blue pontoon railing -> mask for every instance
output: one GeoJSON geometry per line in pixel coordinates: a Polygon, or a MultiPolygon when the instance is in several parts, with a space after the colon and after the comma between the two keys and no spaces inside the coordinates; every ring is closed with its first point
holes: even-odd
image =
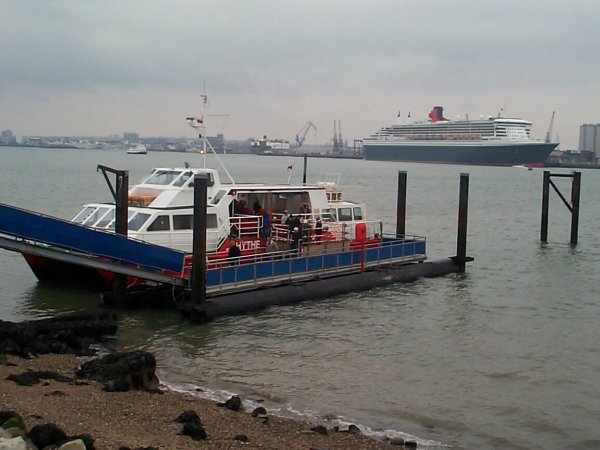
{"type": "Polygon", "coordinates": [[[384,237],[378,245],[368,244],[363,247],[354,244],[351,249],[328,253],[302,256],[293,251],[260,254],[249,256],[209,261],[209,268],[207,272],[207,293],[215,295],[273,284],[317,277],[324,277],[360,271],[397,263],[419,262],[426,259],[426,241],[424,237],[408,236],[403,239],[384,237]]]}

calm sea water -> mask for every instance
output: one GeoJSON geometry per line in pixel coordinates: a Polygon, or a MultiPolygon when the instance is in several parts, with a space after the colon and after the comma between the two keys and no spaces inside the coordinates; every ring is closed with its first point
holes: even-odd
{"type": "MultiPolygon", "coordinates": [[[[459,173],[470,173],[468,254],[476,258],[464,274],[427,279],[285,307],[274,307],[252,314],[223,318],[202,326],[192,326],[174,313],[159,311],[119,311],[120,325],[118,344],[122,349],[143,348],[157,355],[160,380],[187,390],[199,385],[209,392],[236,392],[245,398],[264,399],[270,409],[316,415],[334,414],[378,433],[395,432],[414,437],[426,448],[452,447],[475,449],[512,448],[519,449],[600,448],[600,296],[600,245],[597,237],[600,220],[600,171],[583,170],[579,242],[575,249],[568,245],[571,221],[568,211],[552,191],[548,245],[539,243],[542,171],[504,168],[409,164],[348,160],[308,159],[308,180],[315,181],[332,172],[342,173],[341,183],[348,198],[366,202],[370,217],[381,217],[388,232],[394,232],[397,174],[400,169],[408,172],[407,233],[427,236],[430,260],[455,255],[459,173]]],[[[111,199],[103,177],[95,171],[98,164],[129,170],[132,184],[153,167],[201,165],[200,155],[173,153],[126,155],[124,151],[87,151],[66,149],[0,148],[0,202],[70,219],[84,202],[111,199]]],[[[38,284],[19,254],[0,250],[0,318],[17,321],[67,311],[97,309],[96,294],[72,288],[58,288],[38,284]]],[[[302,179],[302,158],[226,155],[222,160],[237,181],[287,182],[287,166],[295,163],[294,180],[302,179]]],[[[556,180],[569,199],[570,180],[556,180]]]]}

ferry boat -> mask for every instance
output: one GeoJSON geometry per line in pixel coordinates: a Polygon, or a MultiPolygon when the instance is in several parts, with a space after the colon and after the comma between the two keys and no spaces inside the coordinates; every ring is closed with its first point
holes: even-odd
{"type": "Polygon", "coordinates": [[[132,144],[128,146],[127,150],[127,154],[147,154],[147,147],[143,144],[140,143],[136,144],[132,144]]]}
{"type": "Polygon", "coordinates": [[[557,147],[558,143],[533,140],[530,136],[532,122],[518,118],[494,117],[482,118],[478,120],[461,120],[451,121],[444,117],[443,106],[435,106],[430,112],[428,121],[390,125],[363,139],[363,153],[367,159],[418,162],[493,165],[505,166],[543,164],[551,152],[557,147]]]}
{"type": "Polygon", "coordinates": [[[263,136],[263,138],[259,139],[251,139],[251,149],[252,153],[259,154],[263,154],[284,153],[290,150],[290,146],[289,141],[280,139],[268,139],[267,136],[263,136]]]}
{"type": "MultiPolygon", "coordinates": [[[[382,220],[368,220],[365,204],[346,200],[339,188],[339,174],[334,174],[313,185],[273,185],[254,183],[223,183],[216,169],[182,167],[178,168],[155,168],[138,184],[133,185],[128,193],[128,238],[176,250],[186,254],[184,276],[188,276],[193,241],[194,177],[199,174],[208,176],[206,246],[209,268],[227,267],[233,258],[248,262],[259,256],[273,255],[292,257],[349,251],[363,247],[368,249],[380,246],[384,240],[382,220]],[[239,255],[232,256],[231,246],[239,247],[239,255]]],[[[114,232],[116,208],[114,203],[88,203],[72,218],[72,223],[108,233],[114,232]]],[[[25,259],[39,280],[48,280],[55,277],[62,263],[24,252],[25,259]]],[[[92,278],[101,277],[106,285],[110,285],[114,275],[105,269],[87,274],[92,278]]],[[[418,239],[420,244],[424,246],[424,239],[418,239]]]]}

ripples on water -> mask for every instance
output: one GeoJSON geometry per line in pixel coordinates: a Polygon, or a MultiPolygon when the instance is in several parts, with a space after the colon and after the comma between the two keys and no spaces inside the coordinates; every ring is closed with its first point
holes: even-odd
{"type": "MultiPolygon", "coordinates": [[[[182,322],[175,313],[150,311],[121,312],[120,345],[126,348],[142,347],[157,354],[160,379],[177,386],[196,386],[239,393],[248,398],[264,399],[269,407],[285,411],[297,410],[318,416],[333,413],[376,430],[401,430],[433,448],[433,442],[470,448],[597,448],[600,436],[600,353],[598,349],[600,247],[595,239],[600,210],[595,194],[600,180],[600,171],[583,170],[579,245],[573,249],[568,245],[570,220],[567,210],[553,193],[550,213],[549,244],[539,244],[542,170],[466,167],[354,161],[309,160],[309,181],[331,172],[341,172],[347,198],[365,201],[371,217],[383,217],[388,232],[394,230],[397,170],[408,171],[407,232],[427,236],[429,257],[435,259],[455,254],[459,172],[470,172],[468,254],[476,258],[465,273],[395,285],[315,302],[267,309],[253,314],[222,318],[201,327],[182,322]]],[[[180,166],[186,160],[199,165],[196,155],[150,153],[144,157],[127,155],[123,152],[19,149],[0,149],[1,186],[0,201],[66,218],[73,216],[84,201],[107,200],[111,197],[101,176],[95,172],[97,164],[129,169],[132,183],[152,167],[180,166]]],[[[95,295],[79,290],[38,286],[19,255],[0,251],[0,311],[3,319],[17,320],[77,309],[95,309],[95,295]]],[[[286,182],[289,163],[301,168],[301,159],[229,155],[225,158],[230,172],[241,181],[286,182]]],[[[560,180],[561,189],[568,194],[568,186],[560,180]]]]}

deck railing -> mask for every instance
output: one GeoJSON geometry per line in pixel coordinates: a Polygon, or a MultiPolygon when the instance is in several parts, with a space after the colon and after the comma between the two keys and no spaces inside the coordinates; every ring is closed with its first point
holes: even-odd
{"type": "Polygon", "coordinates": [[[387,266],[392,264],[418,262],[426,259],[426,241],[424,237],[408,236],[403,239],[384,237],[378,242],[366,241],[363,245],[355,244],[346,250],[317,254],[307,254],[297,250],[267,253],[215,260],[210,261],[211,268],[207,270],[207,294],[216,295],[251,289],[262,286],[318,277],[324,277],[367,270],[371,268],[387,266]]]}

